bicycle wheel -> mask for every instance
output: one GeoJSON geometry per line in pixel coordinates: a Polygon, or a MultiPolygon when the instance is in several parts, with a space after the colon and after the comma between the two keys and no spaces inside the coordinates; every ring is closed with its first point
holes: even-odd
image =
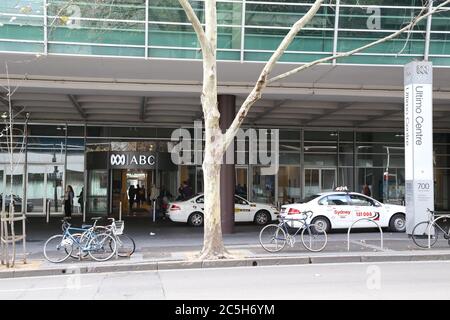
{"type": "Polygon", "coordinates": [[[77,250],[75,248],[69,253],[66,251],[70,256],[71,258],[79,260],[81,254],[81,258],[85,258],[88,256],[88,252],[82,250],[82,248],[86,247],[87,243],[87,238],[85,238],[83,237],[83,233],[76,233],[71,235],[77,240],[79,244],[77,250]]]}
{"type": "MultiPolygon", "coordinates": [[[[122,235],[116,235],[116,239],[118,255],[120,257],[130,257],[135,251],[135,243],[133,239],[129,236],[125,234],[120,234],[122,235]]],[[[112,243],[110,243],[110,247],[112,251],[112,243]]]]}
{"type": "Polygon", "coordinates": [[[73,245],[72,240],[66,238],[62,235],[54,235],[47,240],[44,245],[44,255],[47,260],[53,263],[59,263],[65,261],[71,254],[73,250],[73,245]]]}
{"type": "Polygon", "coordinates": [[[87,249],[91,258],[97,261],[107,261],[115,255],[117,249],[117,245],[115,239],[111,235],[107,234],[100,234],[95,236],[90,240],[88,244],[87,249]]]}
{"type": "Polygon", "coordinates": [[[319,226],[311,225],[307,225],[302,231],[301,235],[301,239],[303,244],[306,249],[313,252],[317,252],[321,251],[326,247],[327,241],[327,235],[325,230],[319,226]]]}
{"type": "Polygon", "coordinates": [[[281,250],[285,247],[287,238],[285,231],[277,225],[272,224],[264,227],[261,231],[259,236],[259,240],[262,247],[267,251],[272,253],[277,252],[281,250]]]}
{"type": "MultiPolygon", "coordinates": [[[[412,232],[412,239],[415,244],[419,247],[424,248],[428,248],[428,230],[431,222],[425,221],[417,224],[414,228],[412,232]]],[[[438,239],[438,232],[435,227],[431,227],[430,245],[431,247],[436,244],[436,243],[438,239]]]]}

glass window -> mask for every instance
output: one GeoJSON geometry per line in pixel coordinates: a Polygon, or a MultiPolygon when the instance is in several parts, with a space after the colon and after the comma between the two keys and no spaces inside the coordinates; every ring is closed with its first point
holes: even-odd
{"type": "Polygon", "coordinates": [[[300,173],[300,167],[288,166],[283,166],[279,168],[278,175],[278,201],[282,204],[290,203],[294,203],[301,198],[300,173]]]}
{"type": "Polygon", "coordinates": [[[334,195],[330,195],[320,201],[322,205],[349,205],[349,200],[347,196],[348,195],[340,194],[336,194],[334,195]]]}
{"type": "Polygon", "coordinates": [[[275,175],[261,175],[261,167],[253,167],[253,175],[252,198],[252,202],[267,203],[273,204],[275,200],[275,175]]]}
{"type": "Polygon", "coordinates": [[[239,197],[234,196],[236,197],[234,197],[235,201],[235,204],[246,205],[248,204],[247,201],[246,201],[243,199],[239,197]]]}
{"type": "Polygon", "coordinates": [[[370,199],[363,196],[352,194],[350,196],[352,205],[357,206],[375,206],[375,205],[374,201],[370,199]]]}
{"type": "Polygon", "coordinates": [[[107,214],[108,204],[107,198],[108,192],[108,170],[92,170],[89,175],[89,184],[88,182],[89,190],[87,202],[88,209],[87,207],[88,212],[99,214],[107,214]]]}
{"type": "Polygon", "coordinates": [[[236,194],[245,199],[248,199],[248,187],[247,183],[248,177],[248,169],[246,168],[236,168],[235,171],[235,180],[236,184],[235,189],[235,194],[236,194]]]}
{"type": "Polygon", "coordinates": [[[196,203],[203,204],[204,202],[204,197],[202,196],[196,199],[196,203]]]}

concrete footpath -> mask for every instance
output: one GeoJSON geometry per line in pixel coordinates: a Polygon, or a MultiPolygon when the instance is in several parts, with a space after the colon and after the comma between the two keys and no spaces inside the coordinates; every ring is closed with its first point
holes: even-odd
{"type": "Polygon", "coordinates": [[[168,221],[151,222],[147,219],[135,219],[126,221],[125,232],[134,238],[136,243],[136,252],[129,258],[112,259],[106,262],[97,262],[86,258],[81,261],[70,258],[63,263],[55,264],[46,261],[42,252],[43,244],[51,235],[60,233],[60,222],[56,219],[48,225],[38,219],[34,219],[28,222],[27,264],[22,264],[22,246],[17,247],[18,254],[15,268],[0,267],[0,278],[26,277],[89,273],[200,268],[241,267],[253,267],[275,265],[287,265],[336,263],[381,262],[450,260],[450,247],[447,240],[440,241],[431,249],[419,249],[405,233],[383,233],[384,242],[381,248],[380,234],[373,229],[353,230],[350,239],[350,251],[347,250],[347,231],[337,231],[329,234],[327,247],[322,252],[316,253],[309,252],[303,247],[299,238],[293,247],[286,246],[280,253],[268,253],[259,244],[258,236],[261,228],[252,224],[237,225],[233,235],[224,235],[225,245],[234,258],[230,259],[200,261],[195,258],[202,247],[203,235],[202,229],[189,227],[183,224],[175,224],[168,221]]]}

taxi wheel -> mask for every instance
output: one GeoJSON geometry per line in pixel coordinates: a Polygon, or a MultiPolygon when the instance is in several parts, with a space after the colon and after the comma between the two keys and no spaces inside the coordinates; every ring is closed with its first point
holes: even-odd
{"type": "Polygon", "coordinates": [[[271,220],[270,213],[264,210],[260,210],[262,211],[259,211],[255,214],[254,221],[257,225],[264,225],[268,224],[271,220]]]}
{"type": "Polygon", "coordinates": [[[393,215],[389,223],[389,230],[392,232],[405,232],[406,228],[406,226],[405,215],[401,213],[396,213],[398,214],[393,215]]]}
{"type": "Polygon", "coordinates": [[[326,232],[327,233],[329,233],[331,229],[331,224],[329,220],[325,217],[319,216],[321,217],[317,217],[312,220],[311,224],[317,226],[317,228],[326,232]]]}
{"type": "Polygon", "coordinates": [[[203,225],[204,221],[204,217],[202,213],[200,212],[195,212],[191,214],[188,219],[188,224],[195,227],[199,227],[203,225]]]}

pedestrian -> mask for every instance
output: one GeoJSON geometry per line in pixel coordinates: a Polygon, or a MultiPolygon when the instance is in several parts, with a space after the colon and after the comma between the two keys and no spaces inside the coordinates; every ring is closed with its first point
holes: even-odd
{"type": "Polygon", "coordinates": [[[183,189],[183,185],[182,183],[178,189],[178,197],[177,195],[176,201],[180,201],[184,200],[183,189]]]}
{"type": "Polygon", "coordinates": [[[128,190],[129,208],[130,213],[132,212],[133,208],[134,201],[135,197],[136,194],[134,193],[136,192],[135,189],[134,185],[130,185],[129,189],[128,190]]]}
{"type": "Polygon", "coordinates": [[[369,186],[366,184],[365,183],[362,189],[362,193],[367,196],[371,196],[371,192],[369,186]]]}
{"type": "Polygon", "coordinates": [[[183,193],[184,200],[190,199],[193,195],[193,191],[188,182],[186,181],[184,181],[183,184],[182,195],[183,193]]]}
{"type": "Polygon", "coordinates": [[[138,183],[137,186],[135,188],[135,198],[134,200],[137,204],[137,208],[140,208],[140,197],[141,189],[138,183]]]}
{"type": "Polygon", "coordinates": [[[80,194],[78,196],[78,202],[80,206],[80,212],[83,213],[84,213],[84,197],[83,199],[84,195],[83,196],[84,192],[84,187],[82,187],[80,194]]]}
{"type": "Polygon", "coordinates": [[[66,188],[66,190],[64,196],[64,207],[65,217],[67,218],[71,218],[73,203],[74,193],[73,189],[71,185],[67,185],[66,188]]]}
{"type": "Polygon", "coordinates": [[[142,185],[139,190],[138,200],[141,206],[145,204],[146,202],[146,190],[144,186],[145,185],[142,185]]]}
{"type": "Polygon", "coordinates": [[[158,201],[160,205],[161,215],[163,219],[165,218],[165,214],[167,211],[169,202],[169,198],[172,198],[172,194],[167,190],[165,186],[162,186],[161,189],[160,193],[158,197],[158,201]]]}

